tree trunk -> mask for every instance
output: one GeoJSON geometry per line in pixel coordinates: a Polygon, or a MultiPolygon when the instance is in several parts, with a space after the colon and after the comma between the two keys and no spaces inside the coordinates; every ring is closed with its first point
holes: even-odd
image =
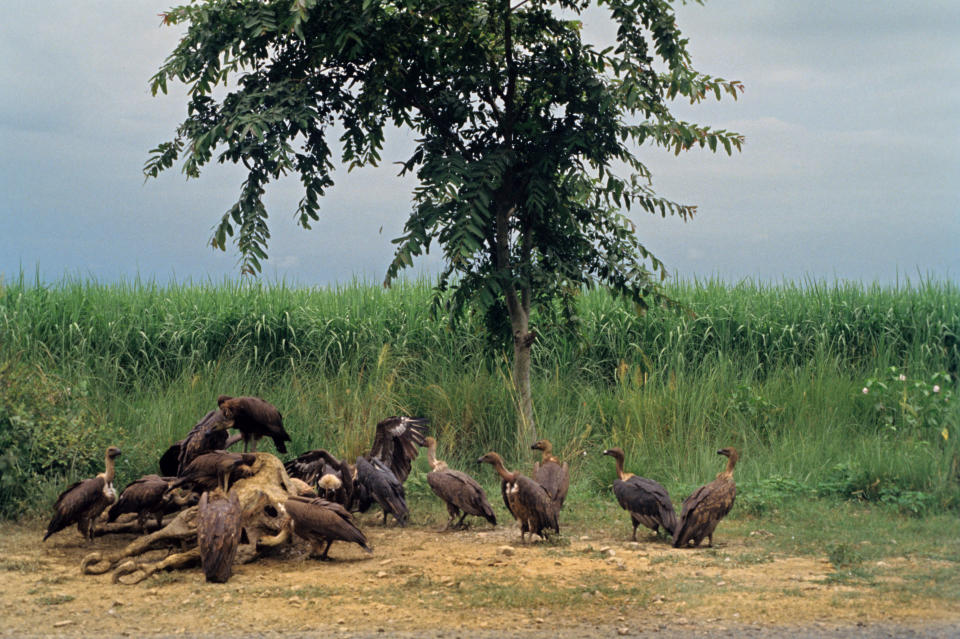
{"type": "Polygon", "coordinates": [[[512,317],[514,349],[513,362],[513,379],[518,401],[518,425],[517,429],[518,437],[518,447],[522,450],[537,440],[537,432],[533,412],[531,384],[531,350],[535,335],[528,332],[528,323],[529,317],[527,313],[521,312],[519,317],[512,317]]]}

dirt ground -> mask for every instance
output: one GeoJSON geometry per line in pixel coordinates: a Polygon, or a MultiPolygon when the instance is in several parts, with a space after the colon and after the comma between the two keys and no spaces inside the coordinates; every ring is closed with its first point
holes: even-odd
{"type": "MultiPolygon", "coordinates": [[[[458,532],[437,532],[433,526],[381,527],[378,516],[366,516],[360,521],[375,551],[370,556],[354,545],[333,544],[330,563],[309,559],[306,545],[292,545],[236,569],[228,584],[205,584],[199,567],[155,575],[137,586],[112,584],[110,575],[83,576],[78,564],[89,551],[119,548],[134,537],[127,535],[101,536],[88,545],[71,527],[41,544],[42,524],[0,524],[0,636],[52,635],[153,636],[199,635],[248,636],[274,633],[378,636],[430,631],[433,636],[629,636],[661,631],[687,636],[728,634],[735,629],[857,627],[877,625],[902,629],[935,629],[922,636],[946,636],[960,627],[960,602],[924,597],[898,587],[899,559],[884,561],[868,584],[834,579],[834,567],[824,558],[776,555],[754,543],[764,531],[722,538],[715,549],[678,550],[641,532],[639,544],[628,541],[629,529],[583,535],[572,529],[557,543],[520,544],[516,525],[482,526],[458,532]]],[[[938,572],[933,560],[910,560],[910,568],[938,572]]]]}

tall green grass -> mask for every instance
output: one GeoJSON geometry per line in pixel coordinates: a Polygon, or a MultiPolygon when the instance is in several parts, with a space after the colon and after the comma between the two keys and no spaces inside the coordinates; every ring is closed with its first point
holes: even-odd
{"type": "MultiPolygon", "coordinates": [[[[597,454],[607,445],[623,446],[631,471],[659,479],[678,495],[713,476],[722,464],[714,452],[731,444],[744,451],[738,481],[770,491],[770,477],[782,478],[814,490],[846,472],[855,495],[859,483],[879,482],[930,496],[935,508],[957,508],[957,438],[930,442],[917,434],[884,432],[860,392],[866,377],[894,364],[917,376],[934,371],[957,372],[960,328],[960,290],[952,283],[928,281],[891,287],[841,283],[726,284],[712,281],[675,283],[667,292],[685,306],[685,313],[654,309],[644,315],[602,291],[586,291],[578,301],[578,333],[545,317],[533,318],[541,338],[535,346],[534,395],[538,427],[573,464],[575,490],[587,495],[606,488],[613,479],[612,461],[597,454]]],[[[138,281],[116,284],[69,280],[53,285],[32,284],[21,277],[0,289],[0,362],[16,362],[72,386],[82,385],[95,416],[125,450],[120,472],[126,478],[155,470],[156,457],[211,408],[218,394],[261,394],[280,408],[292,437],[291,453],[322,445],[350,458],[369,446],[377,419],[397,413],[426,415],[447,459],[465,466],[488,448],[505,452],[509,461],[525,469],[533,459],[528,443],[515,440],[513,393],[506,355],[490,349],[481,321],[473,317],[454,327],[431,313],[432,285],[423,281],[401,283],[389,290],[359,282],[325,289],[229,282],[170,284],[138,281]]],[[[72,468],[68,475],[91,471],[102,454],[91,449],[88,468],[72,468]]],[[[52,469],[48,481],[62,482],[62,469],[52,469]]]]}

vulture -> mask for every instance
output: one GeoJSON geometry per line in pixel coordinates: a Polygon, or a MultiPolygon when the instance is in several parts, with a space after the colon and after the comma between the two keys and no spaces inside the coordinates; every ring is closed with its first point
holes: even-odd
{"type": "Polygon", "coordinates": [[[677,527],[677,519],[674,507],[667,491],[661,484],[653,480],[637,476],[623,470],[624,452],[619,448],[612,448],[602,452],[615,459],[618,478],[613,485],[614,494],[621,507],[629,512],[633,526],[632,541],[637,541],[637,528],[641,524],[656,532],[660,526],[672,537],[677,527]]]}
{"type": "Polygon", "coordinates": [[[43,542],[55,533],[76,522],[79,533],[89,540],[93,539],[94,522],[104,510],[116,500],[117,496],[113,484],[115,474],[114,459],[122,453],[117,446],[109,446],[105,452],[105,471],[95,477],[76,482],[60,494],[54,505],[55,512],[49,523],[43,542]]]}
{"type": "Polygon", "coordinates": [[[373,553],[363,533],[356,527],[350,514],[342,505],[319,498],[313,499],[294,496],[286,501],[284,507],[290,518],[292,532],[312,543],[314,553],[319,552],[321,544],[326,544],[319,556],[320,560],[329,561],[328,552],[333,541],[344,541],[358,544],[369,553],[373,553]]]}
{"type": "Polygon", "coordinates": [[[164,515],[177,511],[186,506],[196,502],[196,498],[194,494],[185,495],[174,492],[168,492],[169,484],[177,479],[173,477],[162,477],[153,474],[142,477],[128,484],[121,493],[117,502],[109,508],[107,522],[113,522],[121,515],[127,513],[136,513],[138,522],[142,530],[146,530],[146,518],[151,515],[156,518],[158,526],[162,526],[162,520],[164,515]]]}
{"type": "Polygon", "coordinates": [[[360,512],[365,512],[374,501],[380,505],[383,511],[383,522],[386,526],[388,513],[393,515],[401,527],[405,526],[409,515],[409,511],[405,499],[405,492],[402,483],[390,468],[377,458],[358,457],[356,467],[357,500],[356,506],[360,512]]]}
{"type": "Polygon", "coordinates": [[[354,491],[353,470],[346,461],[336,459],[332,454],[323,449],[316,449],[304,453],[296,458],[285,463],[285,468],[290,477],[301,480],[317,491],[317,495],[329,501],[333,501],[342,505],[349,510],[352,504],[354,491]]]}
{"type": "Polygon", "coordinates": [[[197,535],[202,567],[207,582],[224,583],[230,579],[235,558],[242,533],[241,521],[242,510],[237,493],[229,493],[229,479],[234,469],[235,462],[223,456],[217,464],[218,486],[213,490],[204,492],[199,501],[197,525],[197,535]]]}
{"type": "Polygon", "coordinates": [[[260,398],[248,396],[240,397],[233,397],[222,395],[217,400],[219,409],[226,421],[218,427],[224,429],[232,427],[240,431],[244,442],[244,452],[256,452],[258,440],[267,435],[272,439],[278,452],[283,453],[287,452],[284,441],[290,441],[290,437],[283,427],[281,414],[273,405],[260,398]]]}
{"type": "Polygon", "coordinates": [[[550,529],[559,534],[559,526],[557,520],[557,513],[546,490],[537,482],[523,475],[519,471],[511,473],[505,468],[501,457],[496,452],[489,452],[478,459],[478,463],[490,463],[502,478],[502,487],[510,512],[521,523],[521,541],[524,541],[525,533],[535,534],[545,539],[545,530],[550,529]]]}
{"type": "Polygon", "coordinates": [[[217,450],[225,450],[241,439],[240,435],[228,436],[225,429],[226,420],[219,409],[208,412],[191,430],[186,437],[170,446],[160,459],[159,463],[161,475],[166,476],[179,476],[191,461],[201,454],[217,450]]]}
{"type": "Polygon", "coordinates": [[[446,462],[436,460],[436,440],[432,437],[426,437],[428,460],[432,469],[427,475],[427,481],[434,493],[445,502],[450,517],[445,528],[450,529],[453,519],[460,515],[460,519],[456,524],[457,528],[462,527],[466,515],[482,517],[495,526],[496,518],[484,490],[472,477],[460,471],[449,469],[446,462]]]}
{"type": "Polygon", "coordinates": [[[253,473],[252,465],[256,460],[256,454],[249,454],[231,453],[224,451],[213,451],[199,456],[187,465],[180,477],[170,483],[169,490],[182,486],[200,492],[214,489],[220,481],[219,477],[220,467],[230,468],[229,481],[235,481],[242,477],[250,477],[253,473]]]}
{"type": "Polygon", "coordinates": [[[695,547],[700,545],[704,537],[708,538],[708,546],[712,548],[712,538],[714,530],[721,519],[728,514],[734,503],[736,488],[733,478],[733,472],[738,459],[738,453],[733,447],[717,450],[717,454],[728,457],[726,468],[711,482],[699,488],[683,502],[679,524],[673,536],[673,547],[686,547],[692,540],[695,547]]]}
{"type": "Polygon", "coordinates": [[[561,509],[569,488],[569,469],[567,461],[560,465],[559,459],[552,455],[552,445],[547,439],[542,439],[531,445],[531,449],[543,451],[541,461],[534,464],[534,480],[544,488],[550,498],[551,502],[558,514],[561,509]]]}

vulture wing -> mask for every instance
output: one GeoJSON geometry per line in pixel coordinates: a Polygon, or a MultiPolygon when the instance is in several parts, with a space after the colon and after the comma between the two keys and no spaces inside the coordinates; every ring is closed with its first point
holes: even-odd
{"type": "Polygon", "coordinates": [[[470,515],[483,517],[496,526],[496,518],[485,492],[478,482],[464,472],[449,470],[435,471],[427,474],[427,480],[436,495],[446,502],[454,505],[470,515]]]}
{"type": "Polygon", "coordinates": [[[422,418],[400,417],[395,416],[383,420],[377,424],[374,442],[368,457],[377,458],[389,468],[402,484],[410,473],[412,460],[416,458],[419,452],[419,447],[425,445],[426,428],[430,419],[422,418]]]}
{"type": "Polygon", "coordinates": [[[82,515],[92,508],[103,496],[103,491],[106,486],[106,480],[101,476],[78,481],[74,483],[60,494],[54,506],[55,512],[49,523],[43,541],[53,534],[78,521],[82,515]]]}
{"type": "Polygon", "coordinates": [[[199,501],[197,532],[202,564],[206,580],[210,582],[224,583],[229,580],[241,535],[241,518],[242,510],[236,493],[232,493],[228,496],[218,489],[213,492],[204,492],[199,501]]]}
{"type": "Polygon", "coordinates": [[[401,525],[405,525],[409,512],[405,499],[405,495],[402,483],[394,474],[391,469],[376,458],[369,460],[361,456],[357,460],[357,482],[363,484],[371,497],[383,508],[385,520],[388,512],[394,515],[401,525]]]}
{"type": "Polygon", "coordinates": [[[142,477],[128,484],[121,493],[118,500],[108,511],[108,521],[113,522],[122,514],[128,513],[159,510],[163,504],[163,498],[168,486],[168,480],[157,475],[151,474],[142,477]]]}
{"type": "Polygon", "coordinates": [[[537,467],[534,479],[544,488],[558,512],[562,506],[569,488],[569,473],[568,464],[565,462],[562,466],[556,462],[552,461],[548,461],[537,467]]]}
{"type": "Polygon", "coordinates": [[[672,502],[666,489],[656,481],[637,476],[632,476],[626,480],[615,480],[613,490],[618,502],[624,509],[637,516],[644,525],[653,528],[651,522],[661,526],[672,536],[677,528],[677,518],[672,502]]]}
{"type": "Polygon", "coordinates": [[[734,503],[736,491],[735,483],[728,479],[717,479],[699,488],[683,502],[679,523],[673,539],[674,548],[685,546],[691,539],[698,543],[704,537],[712,534],[713,530],[721,519],[728,514],[734,503]]]}
{"type": "Polygon", "coordinates": [[[544,488],[538,482],[519,474],[515,480],[517,487],[517,499],[523,510],[525,510],[533,526],[531,531],[542,536],[542,530],[549,528],[559,533],[559,528],[556,511],[552,505],[552,501],[544,488]]]}

